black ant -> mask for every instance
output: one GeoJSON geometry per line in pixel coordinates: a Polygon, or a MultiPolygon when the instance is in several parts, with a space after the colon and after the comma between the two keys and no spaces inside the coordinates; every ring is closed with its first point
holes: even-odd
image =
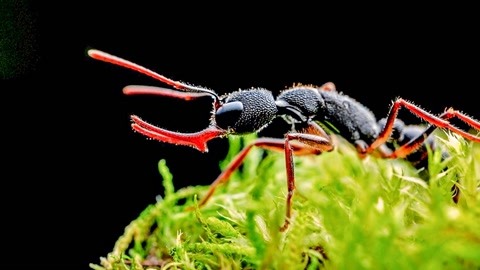
{"type": "MultiPolygon", "coordinates": [[[[189,100],[204,96],[213,96],[213,111],[209,126],[204,130],[193,133],[180,133],[167,130],[151,125],[135,115],[131,116],[133,129],[147,137],[168,143],[193,147],[203,152],[208,151],[206,143],[212,139],[233,134],[244,134],[258,132],[267,126],[277,117],[281,117],[291,125],[291,129],[281,138],[260,137],[241,151],[211,185],[206,195],[199,201],[199,207],[206,203],[219,185],[228,181],[229,177],[240,165],[248,153],[254,146],[271,150],[284,151],[285,156],[288,191],[286,201],[286,218],[281,230],[285,230],[290,223],[292,208],[292,199],[295,187],[293,155],[309,155],[332,151],[335,146],[330,135],[322,127],[333,126],[343,138],[354,145],[361,156],[374,153],[383,158],[406,158],[427,144],[434,146],[430,135],[438,128],[446,129],[474,142],[480,142],[480,137],[459,129],[448,121],[452,118],[457,118],[476,130],[480,130],[480,122],[456,110],[450,108],[438,116],[429,113],[408,101],[398,98],[394,101],[386,118],[378,121],[370,110],[355,100],[337,91],[333,83],[327,83],[319,87],[303,85],[298,85],[282,91],[276,99],[271,92],[262,88],[255,88],[233,92],[220,97],[214,91],[201,87],[194,86],[167,78],[148,69],[131,62],[92,48],[87,54],[92,58],[127,68],[144,74],[182,91],[157,87],[131,85],[124,88],[123,93],[128,95],[147,94],[165,96],[189,100]],[[406,126],[397,117],[399,111],[402,107],[429,123],[429,126],[421,130],[416,126],[406,126]],[[391,140],[396,140],[398,147],[392,147],[391,140]]],[[[420,162],[424,158],[418,157],[413,160],[420,162]]]]}

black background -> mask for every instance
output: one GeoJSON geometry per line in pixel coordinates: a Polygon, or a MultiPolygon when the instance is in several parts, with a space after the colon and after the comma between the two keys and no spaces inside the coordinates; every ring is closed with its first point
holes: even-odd
{"type": "MultiPolygon", "coordinates": [[[[4,226],[3,257],[7,264],[18,265],[78,266],[84,270],[111,251],[116,240],[131,221],[162,192],[161,179],[157,171],[157,160],[165,158],[173,173],[177,188],[191,184],[208,184],[219,174],[218,163],[226,154],[226,139],[215,139],[209,143],[210,153],[201,153],[191,148],[168,145],[146,139],[130,129],[129,114],[136,114],[161,127],[184,132],[197,131],[207,126],[211,107],[208,99],[190,103],[157,97],[124,97],[120,91],[127,84],[164,85],[141,74],[88,58],[85,53],[88,48],[96,48],[130,60],[174,79],[208,87],[220,94],[254,86],[270,89],[275,93],[297,82],[320,85],[328,81],[335,82],[339,90],[365,104],[379,117],[385,117],[392,100],[399,96],[412,101],[431,112],[438,113],[451,105],[479,119],[477,84],[479,67],[478,17],[472,17],[465,11],[444,7],[385,9],[381,12],[345,12],[323,7],[287,7],[281,12],[272,7],[217,6],[164,6],[160,3],[116,3],[112,5],[75,1],[64,4],[40,4],[33,1],[2,1],[3,16],[14,19],[3,24],[3,41],[0,53],[11,55],[2,72],[3,167],[2,222],[4,226]]],[[[403,110],[400,117],[409,121],[419,121],[403,110]]]]}

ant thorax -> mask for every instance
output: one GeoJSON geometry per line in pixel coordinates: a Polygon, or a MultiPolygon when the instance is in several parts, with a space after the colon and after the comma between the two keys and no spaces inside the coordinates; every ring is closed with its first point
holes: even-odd
{"type": "Polygon", "coordinates": [[[366,107],[349,96],[336,92],[328,92],[322,91],[320,94],[323,106],[320,106],[317,114],[315,120],[334,126],[344,138],[353,143],[354,142],[360,140],[370,143],[374,141],[377,138],[380,131],[377,121],[373,113],[366,107]]]}
{"type": "Polygon", "coordinates": [[[279,109],[279,113],[291,116],[299,121],[303,122],[307,121],[317,115],[319,109],[322,105],[323,100],[316,88],[309,87],[305,87],[301,86],[288,89],[280,93],[281,94],[277,97],[276,104],[279,109]]]}

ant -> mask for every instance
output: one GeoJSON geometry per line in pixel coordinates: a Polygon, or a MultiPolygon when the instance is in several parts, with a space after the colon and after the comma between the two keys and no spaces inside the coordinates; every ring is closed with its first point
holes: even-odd
{"type": "Polygon", "coordinates": [[[243,149],[211,185],[205,196],[199,201],[199,206],[205,205],[218,186],[228,181],[229,177],[240,165],[248,153],[254,146],[270,150],[284,151],[285,157],[288,192],[286,198],[286,217],[280,231],[288,229],[292,213],[292,202],[295,186],[293,155],[316,155],[334,150],[335,144],[331,137],[322,127],[334,127],[342,137],[355,146],[361,157],[374,153],[383,158],[403,158],[414,157],[412,161],[421,162],[427,152],[426,145],[435,146],[430,135],[438,128],[446,129],[474,142],[480,142],[480,136],[471,134],[452,125],[448,120],[457,118],[476,130],[480,130],[480,122],[452,108],[446,110],[437,116],[400,97],[393,101],[387,117],[378,121],[370,110],[352,98],[337,91],[334,84],[329,82],[319,87],[307,85],[297,85],[282,91],[275,99],[271,91],[261,88],[254,88],[233,92],[219,97],[214,91],[173,80],[132,62],[95,49],[90,49],[87,53],[92,58],[130,69],[149,76],[178,90],[159,87],[132,85],[124,87],[123,93],[127,95],[146,94],[164,96],[188,100],[210,95],[213,99],[213,110],[209,126],[203,130],[193,133],[179,133],[163,129],[150,124],[135,115],[131,116],[133,130],[153,139],[167,143],[192,147],[202,152],[208,152],[207,142],[215,138],[224,137],[234,133],[238,135],[259,132],[279,116],[292,126],[283,138],[260,137],[243,149]],[[407,126],[396,116],[402,107],[430,124],[421,130],[419,126],[407,126]],[[394,148],[392,141],[399,146],[394,148]]]}

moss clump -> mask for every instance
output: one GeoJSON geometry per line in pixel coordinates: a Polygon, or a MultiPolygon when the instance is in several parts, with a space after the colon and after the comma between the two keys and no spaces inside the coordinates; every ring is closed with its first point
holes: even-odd
{"type": "MultiPolygon", "coordinates": [[[[206,205],[193,211],[185,210],[197,204],[197,198],[206,192],[208,186],[193,186],[175,191],[172,177],[163,159],[159,164],[159,170],[164,180],[165,194],[156,204],[148,206],[126,229],[111,252],[97,264],[89,265],[93,269],[317,269],[480,269],[480,146],[449,134],[443,142],[452,156],[447,160],[442,160],[440,151],[429,154],[429,181],[422,180],[416,170],[404,160],[387,160],[370,157],[361,160],[351,145],[340,143],[335,151],[320,156],[295,157],[296,192],[293,201],[293,217],[289,229],[283,233],[278,230],[283,223],[285,211],[286,179],[283,153],[266,153],[259,149],[254,149],[241,168],[226,185],[220,186],[206,205]],[[451,200],[451,188],[457,181],[461,194],[458,205],[451,200]]],[[[231,148],[226,160],[230,160],[254,136],[230,138],[231,148]]]]}

